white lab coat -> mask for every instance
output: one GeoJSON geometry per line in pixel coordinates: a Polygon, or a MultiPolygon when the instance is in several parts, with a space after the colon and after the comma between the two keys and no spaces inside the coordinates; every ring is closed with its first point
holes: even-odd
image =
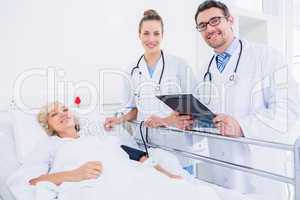
{"type": "MultiPolygon", "coordinates": [[[[164,54],[165,63],[165,67],[159,91],[157,89],[163,65],[162,56],[160,58],[157,64],[152,78],[150,77],[144,57],[141,61],[138,69],[135,69],[131,76],[132,69],[136,66],[136,62],[127,69],[128,76],[130,76],[131,82],[131,86],[125,85],[125,87],[132,90],[124,90],[128,100],[127,107],[138,107],[138,115],[137,120],[141,121],[145,120],[152,115],[163,117],[169,116],[173,111],[157,98],[154,96],[169,94],[174,94],[191,93],[192,91],[193,84],[195,84],[192,71],[185,61],[182,59],[168,54],[164,54]]],[[[165,144],[169,145],[176,144],[176,146],[180,146],[184,149],[190,148],[192,143],[192,137],[184,136],[180,136],[172,134],[164,133],[161,131],[149,130],[149,137],[150,141],[159,144],[165,144]]],[[[181,159],[181,163],[185,166],[187,164],[186,159],[181,159]]],[[[139,131],[136,131],[135,135],[139,135],[139,131]]]]}
{"type": "MultiPolygon", "coordinates": [[[[152,77],[150,77],[144,57],[141,61],[139,65],[139,69],[135,69],[131,77],[133,93],[131,93],[131,97],[127,107],[137,107],[139,110],[137,119],[141,121],[152,115],[164,116],[168,116],[170,114],[171,110],[166,106],[158,99],[154,96],[161,95],[170,94],[174,94],[191,93],[192,90],[193,76],[191,69],[183,59],[170,55],[164,53],[165,61],[165,68],[160,87],[159,91],[157,90],[160,77],[162,70],[163,64],[162,57],[160,57],[152,77]]],[[[130,66],[128,70],[128,74],[132,72],[132,68],[136,66],[136,62],[134,65],[130,66]]]]}
{"type": "MultiPolygon", "coordinates": [[[[287,66],[279,53],[268,47],[243,41],[243,50],[237,71],[238,77],[236,84],[229,82],[229,77],[233,72],[236,65],[240,47],[235,51],[222,74],[220,74],[216,66],[216,61],[212,61],[211,70],[212,77],[211,102],[208,106],[214,113],[224,113],[232,116],[239,121],[245,137],[269,141],[284,142],[288,140],[288,129],[295,121],[299,116],[299,98],[297,85],[289,74],[287,66]]],[[[285,174],[285,169],[286,153],[237,143],[231,143],[212,139],[208,139],[208,146],[209,154],[215,158],[239,164],[251,165],[263,169],[271,170],[278,173],[285,174]]],[[[251,177],[237,171],[232,170],[215,166],[203,165],[202,169],[207,169],[208,179],[222,186],[238,190],[244,193],[254,192],[263,194],[274,195],[271,199],[282,199],[286,188],[284,184],[256,177],[251,177]]],[[[203,102],[208,102],[207,93],[210,89],[201,82],[195,91],[195,95],[203,102]],[[202,94],[205,88],[206,94],[202,94]]],[[[204,75],[207,70],[207,66],[204,66],[196,76],[203,80],[204,75]]]]}

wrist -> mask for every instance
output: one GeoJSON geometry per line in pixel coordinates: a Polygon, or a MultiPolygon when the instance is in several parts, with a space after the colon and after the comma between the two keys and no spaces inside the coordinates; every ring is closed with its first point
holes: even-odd
{"type": "Polygon", "coordinates": [[[44,181],[48,181],[48,176],[50,175],[42,175],[40,176],[36,179],[38,183],[39,182],[44,181]]]}
{"type": "Polygon", "coordinates": [[[158,161],[152,157],[148,157],[148,159],[146,156],[146,158],[143,163],[143,164],[147,166],[154,167],[158,165],[158,161]]]}
{"type": "Polygon", "coordinates": [[[73,182],[74,181],[78,181],[78,174],[79,174],[77,170],[78,169],[73,169],[75,170],[71,170],[64,173],[64,177],[65,181],[73,182]]]}
{"type": "Polygon", "coordinates": [[[166,126],[171,126],[173,124],[172,121],[172,116],[168,116],[164,118],[162,118],[163,125],[164,124],[166,126]]]}
{"type": "Polygon", "coordinates": [[[120,124],[125,122],[125,120],[124,116],[121,116],[117,118],[117,123],[120,124]]]}

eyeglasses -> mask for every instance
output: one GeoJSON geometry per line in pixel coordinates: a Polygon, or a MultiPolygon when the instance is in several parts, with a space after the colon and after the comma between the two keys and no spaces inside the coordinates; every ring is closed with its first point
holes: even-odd
{"type": "Polygon", "coordinates": [[[200,32],[202,32],[206,30],[207,28],[208,23],[209,25],[214,27],[215,26],[219,25],[221,21],[222,18],[227,19],[227,17],[223,16],[215,16],[217,17],[213,17],[207,22],[201,22],[198,26],[197,24],[196,29],[200,32]]]}

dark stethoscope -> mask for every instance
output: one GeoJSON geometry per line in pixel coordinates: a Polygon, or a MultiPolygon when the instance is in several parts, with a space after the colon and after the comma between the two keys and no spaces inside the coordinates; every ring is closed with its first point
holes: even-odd
{"type": "MultiPolygon", "coordinates": [[[[235,83],[236,83],[238,78],[237,74],[237,70],[239,65],[241,56],[243,51],[243,45],[241,40],[239,40],[240,46],[240,50],[238,56],[237,62],[233,73],[229,76],[229,81],[235,83]]],[[[215,54],[211,59],[208,66],[206,73],[205,72],[203,79],[205,83],[207,80],[207,78],[210,83],[212,82],[212,75],[210,71],[211,65],[215,57],[215,54]]],[[[209,102],[208,100],[207,104],[210,104],[211,98],[211,83],[210,85],[210,89],[209,102]]]]}
{"type": "MultiPolygon", "coordinates": [[[[165,60],[163,51],[161,49],[161,54],[163,65],[162,64],[162,69],[158,83],[158,85],[155,90],[158,91],[160,90],[160,86],[164,72],[165,68],[165,60]]],[[[141,77],[142,73],[139,66],[141,61],[144,57],[144,53],[139,59],[135,67],[133,69],[132,67],[131,74],[132,77],[134,73],[137,69],[138,71],[139,77],[140,75],[141,77]]]]}
{"type": "MultiPolygon", "coordinates": [[[[149,157],[148,148],[146,143],[148,143],[148,128],[146,128],[146,142],[143,136],[143,132],[142,129],[144,122],[145,121],[141,121],[139,129],[140,129],[140,133],[144,147],[146,152],[146,156],[149,157]]],[[[156,87],[156,91],[158,91],[160,90],[160,86],[164,72],[165,68],[165,60],[163,51],[161,49],[161,55],[163,64],[162,69],[158,83],[158,86],[156,87]]],[[[137,69],[138,70],[139,77],[140,75],[141,77],[142,73],[140,69],[139,65],[141,61],[144,57],[144,53],[139,59],[136,65],[131,71],[131,75],[132,77],[134,73],[137,69]]],[[[135,94],[138,96],[140,95],[135,94]]]]}

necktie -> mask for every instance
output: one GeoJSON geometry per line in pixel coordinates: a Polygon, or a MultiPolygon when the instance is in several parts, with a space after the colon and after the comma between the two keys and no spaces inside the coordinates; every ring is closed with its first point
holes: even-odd
{"type": "Polygon", "coordinates": [[[218,54],[216,57],[216,59],[217,67],[220,72],[221,74],[225,68],[225,67],[229,60],[231,56],[229,53],[223,52],[222,54],[218,54]]]}

